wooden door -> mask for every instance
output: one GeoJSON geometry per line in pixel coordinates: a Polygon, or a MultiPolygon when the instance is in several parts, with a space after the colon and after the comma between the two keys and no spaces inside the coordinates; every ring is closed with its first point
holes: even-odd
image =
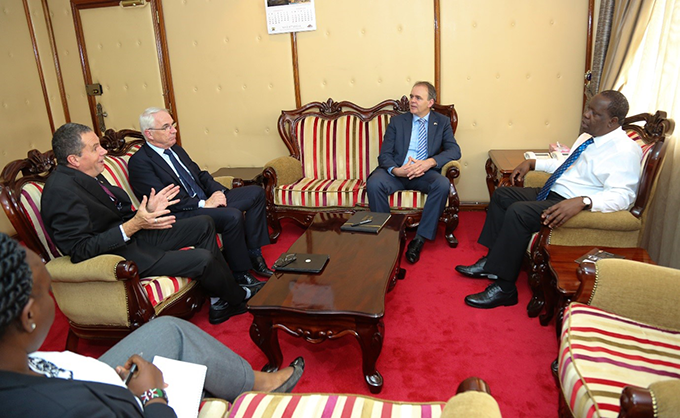
{"type": "Polygon", "coordinates": [[[88,98],[93,128],[100,137],[105,129],[139,129],[138,117],[144,109],[151,106],[164,107],[170,110],[177,121],[167,53],[167,48],[160,0],[141,0],[124,2],[107,0],[71,0],[78,44],[86,87],[91,85],[91,90],[100,90],[98,94],[89,94],[88,98]],[[126,8],[120,4],[138,4],[126,8]]]}

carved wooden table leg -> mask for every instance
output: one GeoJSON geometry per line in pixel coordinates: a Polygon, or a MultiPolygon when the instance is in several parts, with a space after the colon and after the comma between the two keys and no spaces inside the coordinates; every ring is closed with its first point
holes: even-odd
{"type": "Polygon", "coordinates": [[[271,372],[279,370],[283,361],[283,356],[279,344],[277,330],[273,328],[272,318],[267,315],[254,315],[253,323],[250,328],[250,335],[252,340],[262,351],[266,355],[268,362],[261,370],[265,372],[271,372]]]}
{"type": "Polygon", "coordinates": [[[370,393],[379,393],[383,385],[383,378],[376,368],[376,363],[382,349],[384,327],[382,321],[379,320],[373,323],[372,322],[357,322],[357,338],[362,349],[362,355],[363,359],[362,366],[366,382],[369,386],[370,393]]]}

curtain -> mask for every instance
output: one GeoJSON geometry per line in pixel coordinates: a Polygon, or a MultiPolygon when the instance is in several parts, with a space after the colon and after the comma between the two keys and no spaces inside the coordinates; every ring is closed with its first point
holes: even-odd
{"type": "Polygon", "coordinates": [[[593,50],[591,69],[591,79],[587,86],[585,93],[588,100],[599,92],[599,88],[601,81],[602,72],[611,34],[612,22],[614,11],[615,0],[602,0],[600,6],[595,40],[593,50]]]}
{"type": "MultiPolygon", "coordinates": [[[[631,105],[630,114],[663,110],[680,125],[680,0],[655,0],[648,24],[637,50],[628,57],[626,69],[619,74],[608,88],[618,89],[627,96],[631,105]]],[[[680,187],[672,180],[680,178],[680,148],[677,144],[680,126],[676,126],[675,132],[668,140],[666,155],[651,205],[647,209],[645,227],[642,243],[656,262],[665,266],[680,268],[680,187]]]]}

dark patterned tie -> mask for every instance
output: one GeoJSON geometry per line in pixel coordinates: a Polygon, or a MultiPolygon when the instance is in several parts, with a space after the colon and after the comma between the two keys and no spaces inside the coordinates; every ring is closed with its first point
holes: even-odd
{"type": "Polygon", "coordinates": [[[168,149],[164,150],[164,152],[169,158],[175,169],[179,177],[182,184],[187,191],[191,197],[197,196],[201,200],[206,200],[207,196],[206,195],[200,186],[193,178],[189,172],[183,167],[175,157],[173,153],[168,149]]]}
{"type": "Polygon", "coordinates": [[[566,159],[548,179],[539,193],[536,199],[538,201],[542,201],[546,199],[549,193],[551,188],[559,177],[576,161],[585,149],[588,146],[594,142],[593,138],[589,138],[588,140],[583,143],[566,159]]]}

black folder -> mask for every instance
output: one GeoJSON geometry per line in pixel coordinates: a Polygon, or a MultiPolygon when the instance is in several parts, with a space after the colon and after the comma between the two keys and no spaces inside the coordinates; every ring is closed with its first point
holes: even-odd
{"type": "Polygon", "coordinates": [[[341,226],[341,231],[356,232],[367,232],[377,234],[382,228],[390,217],[390,213],[381,213],[362,211],[360,211],[355,213],[352,217],[341,226]]]}
{"type": "Polygon", "coordinates": [[[295,253],[283,253],[274,264],[273,267],[275,271],[313,273],[318,273],[322,271],[330,258],[328,254],[317,254],[295,253]],[[291,256],[294,255],[294,260],[290,262],[284,261],[291,256]]]}

